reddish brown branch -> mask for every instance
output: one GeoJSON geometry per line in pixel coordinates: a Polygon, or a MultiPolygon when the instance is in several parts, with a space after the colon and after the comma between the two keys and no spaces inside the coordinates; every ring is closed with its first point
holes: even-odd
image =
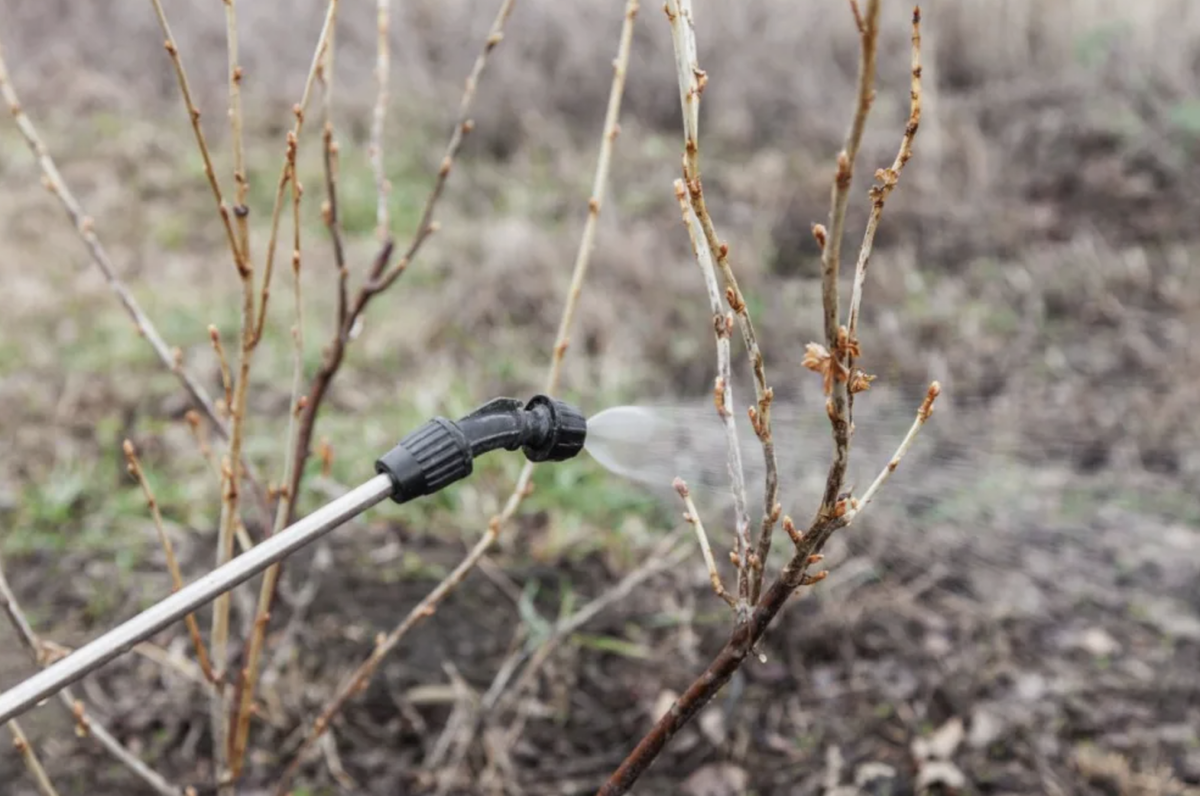
{"type": "Polygon", "coordinates": [[[459,106],[459,113],[432,189],[428,197],[415,234],[407,249],[397,262],[391,263],[396,242],[389,236],[384,240],[366,279],[343,314],[339,305],[339,321],[333,337],[325,350],[322,363],[311,381],[307,396],[307,404],[300,421],[296,458],[288,487],[293,499],[289,521],[293,519],[306,464],[311,454],[313,436],[318,415],[330,385],[340,368],[352,333],[372,298],[390,287],[411,263],[425,242],[439,228],[432,218],[448,178],[455,158],[466,136],[474,127],[470,112],[477,88],[490,54],[503,38],[503,30],[516,0],[503,0],[467,81],[459,106]]]}

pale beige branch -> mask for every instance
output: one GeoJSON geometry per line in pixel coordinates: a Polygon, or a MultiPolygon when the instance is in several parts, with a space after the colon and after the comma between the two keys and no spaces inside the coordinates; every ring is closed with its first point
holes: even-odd
{"type": "MultiPolygon", "coordinates": [[[[752,550],[747,540],[745,551],[740,552],[741,568],[746,570],[746,579],[739,577],[739,599],[752,606],[757,600],[761,589],[765,563],[770,552],[773,533],[781,512],[778,500],[778,467],[771,427],[770,410],[774,392],[768,384],[763,357],[752,320],[729,256],[729,247],[720,239],[708,209],[702,186],[698,126],[700,99],[708,80],[707,74],[699,67],[694,27],[695,21],[691,0],[668,0],[666,10],[671,29],[682,106],[684,133],[683,177],[692,209],[703,233],[703,240],[722,277],[726,302],[735,314],[753,371],[756,403],[749,411],[752,426],[761,444],[765,468],[762,521],[756,546],[752,550]]],[[[739,619],[744,619],[748,612],[739,610],[739,619]]],[[[745,536],[749,536],[747,516],[745,536]]]]}
{"type": "Polygon", "coordinates": [[[694,529],[714,592],[730,606],[736,608],[738,604],[723,586],[699,512],[692,498],[687,484],[680,478],[676,478],[673,484],[675,489],[685,504],[686,510],[684,518],[694,529]]]}
{"type": "MultiPolygon", "coordinates": [[[[910,112],[897,155],[891,167],[876,172],[876,184],[870,189],[871,209],[856,265],[847,325],[849,338],[853,342],[857,342],[857,330],[866,275],[873,250],[874,241],[887,199],[898,184],[901,173],[913,154],[913,142],[919,127],[922,107],[920,10],[916,8],[912,18],[910,85],[910,112]]],[[[853,369],[853,358],[848,366],[853,369]]]]}
{"type": "Polygon", "coordinates": [[[389,45],[390,23],[390,0],[377,0],[377,52],[376,69],[377,93],[373,111],[369,154],[374,174],[377,195],[376,234],[381,244],[390,235],[389,199],[390,187],[386,174],[384,156],[385,141],[384,133],[389,97],[390,71],[390,49],[389,45]]]}
{"type": "MultiPolygon", "coordinates": [[[[159,542],[164,552],[167,568],[172,580],[172,592],[178,591],[183,587],[184,583],[172,543],[166,531],[158,501],[144,472],[134,444],[128,438],[123,444],[123,451],[127,461],[127,469],[130,475],[137,480],[145,498],[155,526],[159,542]]],[[[184,619],[196,656],[198,665],[206,678],[211,682],[217,682],[194,614],[188,614],[184,619]]]]}
{"type": "Polygon", "coordinates": [[[228,432],[206,390],[182,365],[173,348],[169,346],[143,311],[131,292],[119,278],[115,267],[94,229],[94,223],[69,189],[28,115],[24,112],[9,75],[2,48],[0,48],[0,92],[22,136],[35,157],[43,174],[45,186],[61,203],[94,262],[133,323],[138,334],[150,344],[161,363],[176,376],[194,402],[223,434],[228,432]]]}
{"type": "Polygon", "coordinates": [[[882,470],[861,498],[851,501],[851,507],[848,514],[847,523],[856,518],[870,503],[878,492],[898,467],[919,433],[932,414],[935,402],[941,391],[941,384],[935,380],[930,385],[913,423],[887,465],[882,470]]]}
{"type": "MultiPolygon", "coordinates": [[[[725,312],[722,305],[722,297],[711,253],[705,241],[699,220],[688,198],[688,192],[683,180],[675,180],[675,192],[695,258],[701,269],[709,298],[717,350],[717,375],[714,388],[714,403],[725,433],[728,471],[734,504],[735,540],[738,598],[735,604],[740,619],[745,617],[751,604],[751,546],[743,461],[733,411],[730,340],[733,324],[733,316],[725,312]]],[[[729,601],[729,597],[719,585],[719,578],[714,585],[718,595],[729,601]]],[[[697,525],[698,532],[703,535],[702,526],[697,525]]],[[[702,545],[707,551],[707,540],[702,545]]],[[[686,487],[679,494],[685,495],[686,487]]],[[[715,566],[710,570],[715,574],[715,566]]]]}
{"type": "Polygon", "coordinates": [[[38,757],[31,743],[16,720],[12,720],[6,725],[13,737],[13,747],[22,758],[41,796],[58,796],[58,793],[38,757]]]}

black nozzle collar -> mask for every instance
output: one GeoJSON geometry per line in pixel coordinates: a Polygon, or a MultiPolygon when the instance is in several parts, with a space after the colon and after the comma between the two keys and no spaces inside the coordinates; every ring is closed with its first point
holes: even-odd
{"type": "Polygon", "coordinates": [[[392,498],[400,503],[433,493],[471,474],[475,457],[495,449],[521,450],[531,462],[562,461],[575,457],[582,449],[586,440],[586,419],[575,407],[544,395],[536,395],[526,405],[517,399],[498,398],[488,402],[457,422],[440,417],[431,420],[402,439],[400,443],[376,462],[376,472],[389,475],[393,485],[392,498]]]}

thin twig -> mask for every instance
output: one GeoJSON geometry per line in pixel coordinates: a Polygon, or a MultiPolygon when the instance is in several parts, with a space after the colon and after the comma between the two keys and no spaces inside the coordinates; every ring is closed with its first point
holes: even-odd
{"type": "Polygon", "coordinates": [[[284,161],[278,182],[271,219],[264,271],[262,279],[260,301],[258,309],[258,326],[255,332],[255,344],[261,338],[268,305],[278,232],[285,196],[285,189],[289,179],[295,177],[295,157],[314,83],[324,61],[326,50],[330,45],[335,27],[339,0],[329,0],[323,26],[317,42],[300,101],[292,109],[295,121],[287,137],[284,161]]]}
{"type": "Polygon", "coordinates": [[[231,129],[236,195],[234,211],[237,225],[237,244],[243,261],[251,261],[249,230],[249,209],[247,202],[249,187],[246,169],[243,136],[243,115],[241,89],[243,70],[239,63],[238,33],[236,7],[236,0],[224,0],[226,9],[227,49],[229,80],[229,114],[231,129]]]}
{"type": "Polygon", "coordinates": [[[377,194],[376,233],[381,244],[388,238],[390,229],[389,202],[390,185],[387,179],[384,160],[384,129],[389,98],[390,64],[389,36],[390,32],[390,0],[377,0],[377,50],[376,71],[377,91],[372,120],[369,155],[374,173],[377,194]]]}
{"type": "MultiPolygon", "coordinates": [[[[485,532],[455,569],[414,607],[388,635],[380,639],[369,657],[350,675],[323,709],[289,764],[276,788],[276,796],[284,796],[307,754],[350,698],[364,690],[379,664],[413,626],[434,613],[438,605],[466,576],[497,539],[503,526],[517,511],[531,487],[534,464],[526,462],[501,512],[491,519],[485,532]]],[[[627,0],[625,14],[606,114],[588,214],[577,257],[570,290],[566,299],[547,376],[545,393],[553,394],[557,388],[563,356],[567,348],[571,324],[589,262],[594,238],[595,220],[600,211],[610,165],[612,144],[618,132],[618,121],[632,39],[633,24],[639,7],[639,0],[627,0]]],[[[505,0],[497,14],[496,23],[467,86],[468,93],[473,95],[476,72],[481,71],[482,60],[499,39],[499,29],[511,10],[512,0],[505,0]]]]}
{"type": "MultiPolygon", "coordinates": [[[[193,438],[202,457],[208,465],[216,480],[218,488],[221,487],[223,476],[221,465],[204,435],[202,419],[197,411],[189,410],[185,415],[185,419],[193,438]]],[[[253,543],[243,522],[239,518],[236,531],[238,543],[244,553],[252,547],[253,543]]]]}
{"type": "MultiPolygon", "coordinates": [[[[172,592],[177,591],[183,587],[184,583],[172,543],[166,532],[158,502],[151,486],[143,470],[135,446],[128,438],[124,443],[123,448],[129,474],[137,480],[145,498],[154,523],[160,544],[164,552],[167,568],[172,580],[172,592]]],[[[188,614],[185,618],[185,623],[194,648],[198,664],[206,679],[213,683],[217,682],[194,614],[188,614]]]]}
{"type": "MultiPolygon", "coordinates": [[[[164,796],[184,796],[184,792],[178,787],[173,785],[138,758],[135,754],[125,747],[98,721],[84,712],[83,703],[75,698],[71,687],[65,687],[55,695],[67,712],[81,726],[85,726],[89,736],[93,738],[118,762],[127,768],[155,792],[164,796]]],[[[49,664],[48,645],[39,638],[29,623],[6,579],[3,562],[0,558],[0,606],[38,667],[42,668],[49,664]]]]}
{"type": "MultiPolygon", "coordinates": [[[[733,410],[730,340],[733,324],[733,316],[725,312],[722,305],[722,296],[712,259],[683,180],[675,180],[675,192],[696,261],[700,266],[708,292],[717,349],[717,374],[714,390],[714,402],[726,436],[727,464],[735,510],[735,539],[738,599],[733,604],[741,621],[749,611],[751,574],[749,518],[742,456],[738,439],[733,410]]],[[[720,586],[719,578],[713,583],[718,594],[728,601],[729,597],[720,586]]],[[[707,551],[707,540],[702,543],[707,551]]],[[[697,526],[701,534],[703,526],[697,526]]],[[[715,566],[710,570],[715,575],[715,566]]]]}
{"type": "Polygon", "coordinates": [[[834,509],[841,494],[848,462],[852,427],[848,409],[849,393],[847,361],[852,357],[851,348],[857,344],[840,325],[839,294],[840,258],[853,173],[868,116],[875,96],[874,88],[881,1],[868,0],[865,14],[859,13],[857,5],[851,4],[860,33],[860,58],[854,114],[842,148],[837,157],[837,166],[831,189],[831,205],[828,227],[819,229],[817,237],[822,243],[822,296],[824,315],[825,345],[832,358],[830,365],[833,378],[828,383],[827,413],[831,423],[834,451],[818,516],[828,516],[834,509]]]}
{"type": "Polygon", "coordinates": [[[332,242],[337,282],[337,306],[336,329],[344,329],[349,311],[348,284],[349,273],[346,261],[339,211],[338,195],[339,173],[339,148],[335,135],[333,107],[333,49],[332,37],[326,60],[321,72],[321,76],[324,89],[324,101],[325,118],[322,136],[323,142],[323,159],[327,199],[322,208],[322,214],[332,242]]]}
{"type": "Polygon", "coordinates": [[[504,28],[516,0],[502,0],[482,48],[467,79],[455,124],[433,187],[428,197],[414,236],[403,256],[395,264],[390,266],[395,245],[390,235],[385,234],[366,281],[357,292],[348,312],[338,314],[344,321],[336,328],[334,337],[326,349],[324,358],[307,391],[308,406],[301,419],[296,463],[289,488],[293,495],[298,494],[305,467],[312,450],[312,441],[318,415],[328,390],[344,359],[346,349],[363,313],[373,297],[386,290],[407,268],[430,236],[439,228],[433,215],[450,173],[452,165],[465,137],[473,128],[470,111],[479,82],[491,53],[503,38],[504,28]]]}
{"type": "MultiPolygon", "coordinates": [[[[498,692],[493,697],[492,708],[498,720],[502,713],[513,709],[514,703],[530,690],[542,668],[562,644],[601,613],[630,595],[634,589],[651,577],[677,565],[687,558],[690,553],[689,545],[677,545],[682,534],[672,533],[662,540],[650,551],[641,565],[625,575],[622,579],[574,613],[557,621],[532,654],[503,703],[498,692]]],[[[506,754],[514,747],[524,731],[527,714],[517,711],[512,721],[506,725],[503,739],[493,750],[506,754]]],[[[486,714],[490,706],[485,701],[480,714],[486,714]]]]}
{"type": "Polygon", "coordinates": [[[839,156],[838,175],[835,181],[830,224],[837,245],[822,226],[813,228],[827,265],[823,272],[823,294],[828,348],[813,343],[808,346],[804,365],[824,374],[828,414],[834,426],[835,450],[820,508],[806,532],[796,528],[789,517],[782,524],[795,545],[795,554],[755,605],[747,622],[737,624],[727,644],[634,748],[598,792],[598,796],[618,796],[627,792],[673,738],[723,687],[751,653],[786,602],[799,588],[821,581],[828,572],[807,573],[810,566],[822,560],[821,550],[833,533],[849,524],[874,496],[894,469],[931,413],[940,388],[936,381],[931,385],[912,428],[895,455],[860,502],[841,491],[849,449],[849,426],[846,396],[849,392],[850,371],[844,364],[858,344],[837,321],[837,250],[844,228],[845,202],[856,153],[871,101],[879,9],[879,0],[870,0],[866,15],[860,14],[856,3],[851,0],[863,50],[859,87],[859,105],[844,152],[839,156]]]}
{"type": "MultiPolygon", "coordinates": [[[[240,462],[245,420],[250,367],[254,352],[262,336],[268,305],[278,230],[285,189],[289,181],[295,179],[296,156],[309,96],[335,21],[338,0],[329,0],[323,27],[317,42],[301,101],[293,107],[294,125],[288,133],[285,154],[275,200],[258,305],[255,304],[254,267],[248,260],[242,275],[242,326],[238,376],[234,388],[234,401],[231,411],[231,433],[228,459],[233,463],[240,462]]],[[[227,788],[234,776],[230,761],[233,755],[230,737],[236,726],[236,704],[227,692],[213,704],[216,762],[220,787],[227,788]]],[[[236,466],[231,465],[225,481],[218,539],[217,567],[221,566],[232,557],[239,493],[237,486],[240,480],[236,466]]],[[[228,656],[230,596],[227,591],[213,602],[211,642],[218,677],[223,679],[228,656]]]]}
{"type": "MultiPolygon", "coordinates": [[[[248,644],[245,663],[240,677],[235,712],[230,767],[233,778],[239,777],[244,763],[256,689],[260,675],[260,662],[281,568],[277,562],[266,570],[261,583],[258,604],[248,644]]],[[[300,208],[303,189],[295,177],[291,180],[293,207],[293,244],[292,267],[295,323],[292,330],[293,346],[293,372],[289,419],[285,439],[283,484],[290,483],[295,457],[297,418],[303,410],[304,398],[300,395],[303,384],[303,312],[301,270],[301,227],[300,208]]],[[[284,487],[276,508],[275,523],[272,534],[282,530],[290,513],[293,498],[284,487]]]]}
{"type": "Polygon", "coordinates": [[[233,390],[232,377],[227,355],[223,346],[218,328],[211,324],[208,329],[212,346],[217,359],[224,392],[224,408],[227,414],[232,406],[233,398],[233,390]]]}
{"type": "Polygon", "coordinates": [[[41,763],[31,743],[16,720],[10,720],[7,726],[13,737],[13,747],[21,756],[41,796],[58,796],[58,793],[41,763]]]}
{"type": "MultiPolygon", "coordinates": [[[[694,14],[690,0],[668,0],[666,10],[671,29],[683,114],[684,138],[683,176],[692,208],[703,232],[703,238],[724,282],[726,302],[735,313],[753,372],[757,404],[749,412],[751,422],[762,447],[765,467],[762,522],[756,548],[740,552],[741,568],[746,570],[744,593],[742,584],[743,576],[739,573],[739,597],[751,605],[757,600],[761,587],[765,563],[770,551],[773,532],[781,512],[778,500],[778,468],[769,415],[774,392],[767,382],[764,360],[750,314],[730,260],[728,245],[721,241],[708,210],[703,190],[699,157],[699,102],[707,81],[707,74],[699,68],[694,28],[694,14]]],[[[749,539],[748,518],[745,531],[738,534],[749,539]]],[[[745,618],[745,611],[740,611],[739,622],[745,618]]]]}
{"type": "Polygon", "coordinates": [[[935,380],[930,385],[913,423],[892,457],[861,498],[852,501],[848,521],[853,521],[870,503],[876,494],[899,465],[923,426],[932,414],[935,402],[941,391],[941,384],[935,380]]]}
{"type": "Polygon", "coordinates": [[[231,218],[230,210],[225,201],[212,161],[209,148],[200,123],[201,114],[194,102],[183,62],[160,0],[151,0],[156,16],[165,39],[164,46],[170,57],[204,166],[205,174],[210,185],[227,238],[236,269],[240,275],[244,275],[248,266],[248,261],[244,252],[240,249],[231,218]]]}
{"type": "MultiPolygon", "coordinates": [[[[896,158],[890,168],[879,170],[876,174],[877,185],[872,186],[870,193],[872,205],[856,266],[847,326],[850,340],[857,343],[857,329],[866,274],[873,249],[874,240],[887,199],[898,184],[901,173],[913,154],[912,144],[920,124],[922,104],[920,10],[915,8],[912,16],[911,55],[910,113],[896,158]]],[[[853,367],[853,360],[848,364],[853,367]]]]}
{"type": "Polygon", "coordinates": [[[174,349],[166,343],[129,290],[117,275],[117,270],[95,232],[94,223],[70,191],[32,122],[24,112],[9,76],[0,47],[0,92],[20,132],[37,160],[44,177],[44,184],[63,206],[88,250],[92,260],[101,271],[107,283],[131,319],[138,334],[148,341],[161,363],[177,377],[196,406],[204,412],[218,429],[225,433],[225,427],[208,393],[177,359],[174,349]]]}
{"type": "Polygon", "coordinates": [[[685,504],[686,510],[683,518],[694,528],[708,572],[714,592],[729,605],[736,608],[737,603],[729,594],[722,584],[700,515],[691,496],[688,486],[681,478],[676,478],[673,485],[685,504]]]}

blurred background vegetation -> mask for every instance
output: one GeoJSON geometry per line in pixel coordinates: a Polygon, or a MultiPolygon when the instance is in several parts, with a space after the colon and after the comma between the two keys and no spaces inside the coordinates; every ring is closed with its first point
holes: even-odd
{"type": "MultiPolygon", "coordinates": [[[[958,718],[971,730],[955,760],[977,793],[1176,793],[1200,783],[1195,659],[1200,650],[1200,424],[1200,274],[1191,261],[1200,249],[1200,6],[1181,0],[931,0],[924,5],[927,96],[915,157],[885,215],[864,306],[864,361],[881,378],[864,401],[855,457],[864,474],[884,462],[930,378],[947,388],[935,422],[868,522],[831,551],[832,573],[770,636],[769,664],[749,668],[722,713],[721,737],[696,732],[653,771],[642,792],[695,792],[737,769],[744,793],[818,793],[876,762],[893,771],[893,793],[913,792],[912,740],[958,718]]],[[[370,309],[317,428],[335,453],[326,486],[357,484],[399,435],[434,413],[455,417],[495,394],[525,396],[540,387],[584,217],[622,4],[521,0],[480,87],[471,134],[438,213],[441,229],[399,283],[370,309]]],[[[0,124],[0,538],[13,582],[41,630],[67,645],[89,638],[170,588],[139,490],[125,473],[120,441],[135,439],[193,577],[210,561],[218,506],[216,485],[181,419],[187,402],[115,305],[10,122],[0,124]]],[[[235,338],[239,292],[150,5],[1,0],[0,36],[21,97],[127,281],[168,340],[219,393],[207,324],[235,338]]],[[[814,420],[777,432],[797,460],[783,503],[798,519],[814,509],[805,479],[824,476],[823,409],[798,362],[819,328],[819,256],[809,228],[827,215],[828,186],[852,102],[858,43],[845,4],[696,0],[701,64],[709,75],[702,115],[707,196],[751,303],[777,396],[814,420]]],[[[609,195],[564,374],[565,395],[591,412],[619,402],[706,400],[715,370],[707,305],[671,192],[682,144],[669,32],[658,6],[645,3],[638,23],[609,195]]],[[[529,699],[540,707],[499,781],[512,792],[590,793],[666,690],[679,688],[728,627],[694,557],[685,570],[652,582],[559,655],[529,699]]],[[[495,456],[471,480],[413,507],[382,507],[336,535],[290,673],[286,717],[298,721],[460,555],[503,501],[521,463],[495,456]]],[[[344,764],[366,793],[425,792],[416,772],[452,706],[406,704],[407,688],[444,679],[446,660],[482,691],[528,614],[480,574],[410,640],[337,731],[344,764]]],[[[678,518],[677,506],[584,460],[537,471],[535,493],[501,544],[497,568],[548,616],[618,580],[678,518]]],[[[394,234],[408,240],[435,174],[465,75],[492,18],[491,2],[414,0],[394,6],[387,160],[394,234]]],[[[239,5],[254,235],[260,249],[288,125],[322,20],[322,1],[239,5]]],[[[374,253],[375,193],[367,153],[375,52],[374,4],[344,3],[338,27],[336,100],[342,156],[341,209],[352,272],[360,278],[374,253]]],[[[164,769],[184,780],[203,770],[207,738],[187,713],[199,691],[163,685],[146,662],[122,661],[94,679],[99,708],[164,769]]],[[[222,175],[233,173],[227,145],[224,22],[220,4],[166,3],[222,175]]],[[[864,145],[849,240],[862,233],[869,171],[891,162],[907,112],[907,6],[887,3],[877,99],[864,145]]],[[[276,308],[251,392],[250,456],[277,480],[289,392],[291,318],[276,308]]],[[[315,370],[334,318],[332,257],[316,201],[307,201],[304,277],[307,373],[315,370]]],[[[39,731],[62,778],[128,788],[119,773],[47,716],[39,731]]],[[[301,140],[301,182],[320,194],[319,125],[301,140]]],[[[6,628],[0,630],[0,686],[28,671],[6,628]]],[[[485,753],[464,768],[463,792],[484,792],[485,753]]],[[[331,774],[313,766],[307,792],[337,792],[331,774]]],[[[23,777],[17,757],[3,756],[0,780],[23,777]]],[[[310,552],[287,572],[300,585],[314,560],[310,552]]],[[[286,736],[286,728],[263,727],[258,746],[286,736]]],[[[331,495],[317,487],[302,504],[310,509],[331,495]]],[[[270,751],[255,763],[269,782],[270,751]]]]}

